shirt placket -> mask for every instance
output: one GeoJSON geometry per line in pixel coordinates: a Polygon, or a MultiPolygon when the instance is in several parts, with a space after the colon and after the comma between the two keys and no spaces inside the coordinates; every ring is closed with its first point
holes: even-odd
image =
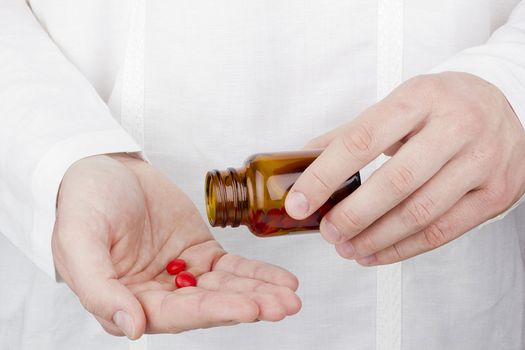
{"type": "Polygon", "coordinates": [[[121,125],[138,143],[144,149],[144,83],[144,48],[145,26],[145,0],[133,0],[131,8],[130,27],[127,43],[122,75],[121,110],[121,125]]]}
{"type": "MultiPolygon", "coordinates": [[[[403,0],[378,0],[377,45],[377,99],[381,100],[402,82],[403,64],[403,0]]],[[[402,262],[393,264],[377,267],[376,324],[376,350],[401,350],[402,312],[402,262]]],[[[376,169],[387,160],[387,156],[380,156],[372,163],[372,168],[376,169]]]]}
{"type": "MultiPolygon", "coordinates": [[[[145,0],[131,0],[130,25],[122,73],[121,108],[121,125],[137,142],[140,146],[144,151],[144,118],[145,92],[144,69],[144,49],[146,6],[145,0]]],[[[138,340],[129,342],[129,350],[147,350],[148,346],[148,336],[144,335],[138,340]]],[[[142,151],[143,159],[145,157],[142,151]]]]}

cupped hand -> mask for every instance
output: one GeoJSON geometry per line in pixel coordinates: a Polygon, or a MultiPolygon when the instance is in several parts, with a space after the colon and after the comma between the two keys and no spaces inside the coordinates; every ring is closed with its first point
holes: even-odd
{"type": "Polygon", "coordinates": [[[364,266],[397,262],[441,246],[511,207],[525,193],[525,132],[509,103],[496,87],[477,77],[464,73],[445,73],[416,77],[402,84],[383,100],[369,108],[355,120],[311,141],[308,147],[326,149],[298,179],[286,199],[287,213],[298,220],[306,217],[318,209],[345,180],[383,153],[392,157],[370,176],[362,186],[332,209],[322,220],[320,230],[326,240],[334,244],[340,256],[353,259],[364,266]]]}
{"type": "Polygon", "coordinates": [[[176,333],[189,330],[261,320],[276,321],[298,312],[301,306],[300,300],[294,292],[297,288],[297,279],[289,272],[279,267],[229,254],[215,241],[194,205],[170,180],[146,162],[126,154],[92,156],[76,162],[64,176],[57,201],[57,214],[52,242],[53,254],[57,272],[77,295],[85,308],[94,315],[106,331],[114,335],[125,335],[135,340],[145,333],[176,333]],[[198,278],[197,286],[177,289],[173,277],[165,271],[166,263],[175,258],[182,258],[187,262],[188,270],[198,278]]]}

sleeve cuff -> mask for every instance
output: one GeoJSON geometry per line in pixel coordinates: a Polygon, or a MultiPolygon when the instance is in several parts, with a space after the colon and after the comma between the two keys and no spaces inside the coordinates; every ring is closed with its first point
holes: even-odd
{"type": "Polygon", "coordinates": [[[32,259],[37,266],[54,279],[59,281],[54,264],[51,247],[51,242],[55,220],[56,210],[56,198],[60,184],[64,175],[70,166],[77,161],[86,157],[103,154],[125,152],[140,152],[139,156],[144,157],[140,147],[133,138],[121,129],[113,129],[84,134],[61,141],[48,151],[39,162],[32,177],[32,188],[34,204],[33,221],[30,234],[33,254],[32,259]]]}
{"type": "MultiPolygon", "coordinates": [[[[516,67],[510,62],[489,55],[473,54],[466,50],[443,63],[433,68],[429,73],[438,73],[448,71],[468,73],[479,77],[487,81],[495,86],[501,91],[508,101],[524,128],[525,128],[525,70],[516,67]]],[[[525,195],[523,195],[512,207],[495,217],[481,224],[476,228],[480,228],[491,223],[502,219],[509,213],[525,201],[525,195]]]]}

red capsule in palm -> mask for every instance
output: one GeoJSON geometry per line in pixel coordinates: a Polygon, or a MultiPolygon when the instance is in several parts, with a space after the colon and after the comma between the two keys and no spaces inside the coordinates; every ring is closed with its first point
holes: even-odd
{"type": "Polygon", "coordinates": [[[183,272],[178,273],[175,279],[175,283],[178,288],[188,287],[197,285],[197,283],[196,279],[194,275],[186,271],[181,271],[183,272]]]}
{"type": "Polygon", "coordinates": [[[182,259],[173,259],[168,263],[166,267],[166,271],[171,275],[175,275],[185,270],[186,268],[186,262],[182,259]]]}

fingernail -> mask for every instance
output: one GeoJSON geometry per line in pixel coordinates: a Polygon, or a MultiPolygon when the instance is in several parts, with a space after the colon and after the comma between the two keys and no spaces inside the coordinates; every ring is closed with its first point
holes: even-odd
{"type": "Polygon", "coordinates": [[[118,328],[129,338],[133,333],[133,320],[129,314],[123,311],[118,311],[114,314],[113,319],[113,321],[118,328]]]}
{"type": "Polygon", "coordinates": [[[374,264],[377,260],[376,255],[374,254],[367,256],[357,259],[357,262],[362,265],[370,265],[374,264]]]}
{"type": "Polygon", "coordinates": [[[342,237],[338,230],[330,221],[326,220],[325,221],[322,226],[322,232],[325,238],[331,243],[336,243],[340,241],[342,237]]]}
{"type": "Polygon", "coordinates": [[[309,205],[307,199],[303,193],[299,192],[293,192],[288,195],[286,200],[288,205],[286,206],[288,214],[293,217],[301,218],[305,217],[309,209],[309,205]]]}
{"type": "Polygon", "coordinates": [[[349,259],[353,258],[355,254],[355,250],[353,244],[349,240],[342,243],[341,242],[340,249],[341,254],[342,252],[343,257],[349,259]]]}

